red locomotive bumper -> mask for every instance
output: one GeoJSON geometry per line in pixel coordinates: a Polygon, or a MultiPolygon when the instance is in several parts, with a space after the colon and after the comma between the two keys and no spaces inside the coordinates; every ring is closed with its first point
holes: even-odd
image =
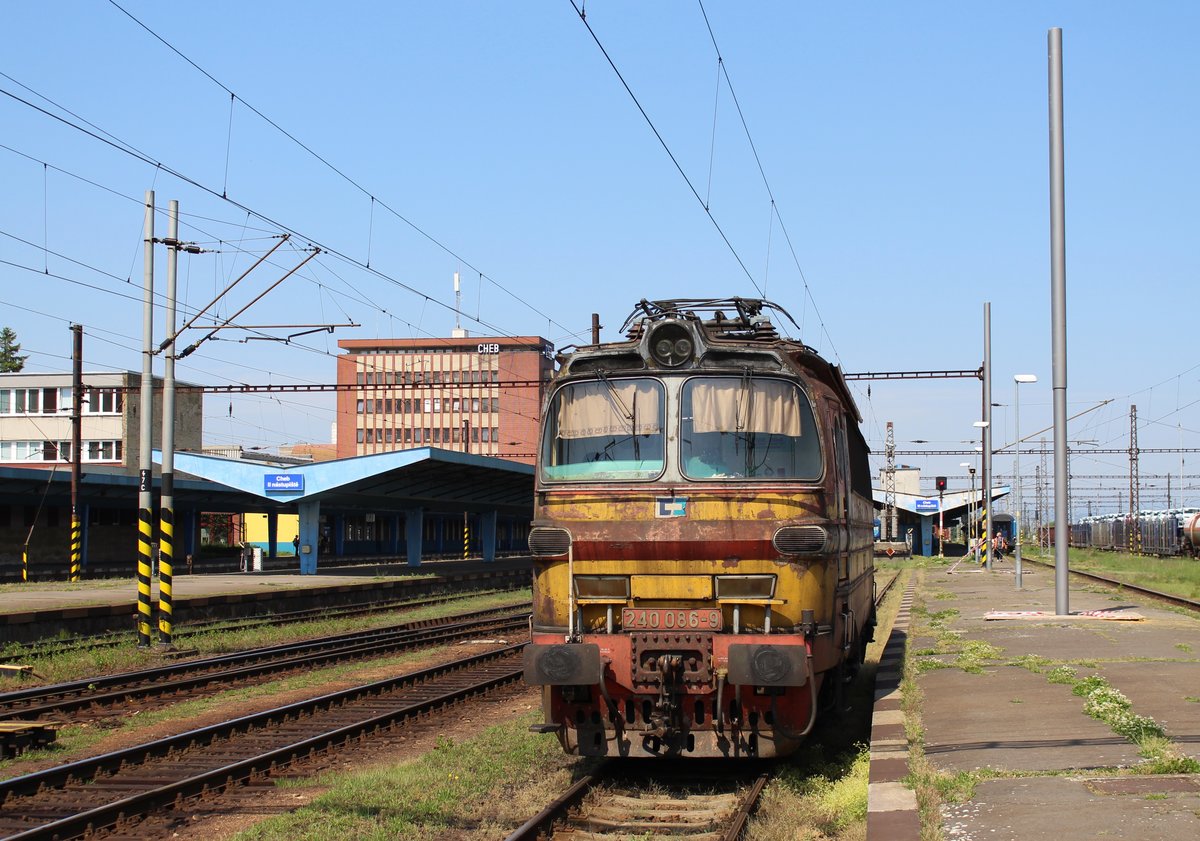
{"type": "Polygon", "coordinates": [[[771,635],[650,632],[584,635],[580,642],[564,643],[562,636],[537,634],[525,651],[526,683],[543,686],[547,723],[534,728],[542,732],[556,732],[568,753],[586,755],[724,757],[772,757],[794,752],[813,725],[820,675],[811,674],[811,653],[801,635],[771,635]]]}

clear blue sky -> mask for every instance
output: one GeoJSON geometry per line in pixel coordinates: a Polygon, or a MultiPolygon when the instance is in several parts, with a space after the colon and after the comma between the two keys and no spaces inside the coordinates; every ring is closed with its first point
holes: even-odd
{"type": "MultiPolygon", "coordinates": [[[[204,384],[333,382],[337,338],[446,335],[453,325],[451,274],[462,272],[467,326],[474,335],[539,334],[562,346],[584,335],[596,310],[609,340],[640,298],[765,295],[793,312],[806,340],[850,371],[973,368],[982,361],[982,302],[992,301],[996,445],[1012,440],[1012,373],[1036,373],[1041,382],[1021,388],[1022,432],[1049,425],[1051,411],[1046,30],[1064,29],[1067,186],[1069,397],[1072,414],[1109,398],[1113,402],[1072,424],[1071,438],[1127,447],[1129,404],[1138,404],[1141,447],[1200,446],[1200,353],[1194,344],[1200,181],[1197,165],[1200,7],[1193,3],[740,3],[709,1],[704,7],[766,177],[764,184],[697,2],[588,2],[585,16],[731,244],[729,249],[569,3],[159,2],[120,0],[121,6],[221,83],[215,83],[106,0],[7,5],[0,73],[0,322],[16,329],[33,371],[69,371],[69,322],[83,322],[88,369],[140,369],[142,192],[181,201],[184,237],[220,251],[181,262],[180,293],[186,307],[202,307],[286,229],[298,235],[237,288],[220,311],[227,317],[299,261],[307,240],[329,249],[238,320],[255,324],[358,322],[363,326],[276,345],[230,331],[179,364],[180,378],[204,384]],[[20,102],[14,96],[131,148],[196,183],[136,159],[20,102]],[[251,105],[346,176],[341,176],[257,115],[251,105]]],[[[868,439],[881,451],[886,421],[895,421],[899,446],[968,446],[981,406],[977,382],[878,383],[856,388],[868,439]]],[[[205,399],[207,443],[262,445],[329,439],[332,395],[205,399]]],[[[1123,474],[1126,457],[1077,458],[1073,473],[1123,474]]],[[[1173,501],[1178,502],[1180,456],[1142,457],[1142,472],[1173,472],[1173,501]]],[[[926,471],[961,476],[960,459],[902,459],[926,471]]],[[[1110,478],[1096,510],[1115,507],[1127,483],[1110,478]]],[[[1161,495],[1166,480],[1150,479],[1144,493],[1161,495]]],[[[165,289],[165,258],[159,251],[159,290],[165,289]]],[[[1200,473],[1200,454],[1182,468],[1200,473]]]]}

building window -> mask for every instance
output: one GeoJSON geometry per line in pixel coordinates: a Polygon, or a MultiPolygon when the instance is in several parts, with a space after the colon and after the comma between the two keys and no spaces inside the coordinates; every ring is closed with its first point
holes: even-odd
{"type": "Polygon", "coordinates": [[[120,460],[122,456],[121,441],[105,440],[85,442],[84,461],[111,461],[120,460]]]}
{"type": "MultiPolygon", "coordinates": [[[[422,443],[422,431],[419,427],[413,430],[413,443],[419,444],[422,443]]],[[[407,431],[406,436],[407,438],[407,431]]]]}
{"type": "Polygon", "coordinates": [[[35,414],[40,412],[40,403],[41,389],[0,389],[0,414],[35,414]]]}
{"type": "Polygon", "coordinates": [[[384,400],[384,410],[385,414],[391,415],[393,412],[393,401],[390,397],[384,400]]]}
{"type": "Polygon", "coordinates": [[[451,443],[451,432],[449,427],[442,427],[442,441],[445,443],[451,443]]]}
{"type": "Polygon", "coordinates": [[[441,412],[441,402],[442,402],[440,398],[433,398],[433,410],[436,414],[441,412]]]}
{"type": "Polygon", "coordinates": [[[403,432],[403,437],[404,443],[412,443],[412,429],[406,427],[403,432]]]}
{"type": "Polygon", "coordinates": [[[386,428],[384,431],[385,439],[385,443],[389,444],[393,443],[393,428],[386,428]]]}
{"type": "Polygon", "coordinates": [[[454,427],[452,431],[452,436],[453,443],[461,443],[461,438],[460,431],[458,427],[454,427]]]}
{"type": "Polygon", "coordinates": [[[441,428],[433,428],[433,443],[441,443],[441,428]]]}
{"type": "Polygon", "coordinates": [[[482,443],[490,443],[491,438],[490,433],[490,428],[486,427],[482,427],[482,443]]]}
{"type": "Polygon", "coordinates": [[[358,372],[356,376],[356,385],[363,385],[365,380],[364,373],[358,372]]]}
{"type": "Polygon", "coordinates": [[[117,414],[123,410],[123,392],[110,388],[93,388],[87,390],[83,412],[87,414],[117,414]]]}
{"type": "Polygon", "coordinates": [[[472,412],[480,412],[480,399],[476,397],[472,399],[472,412]]]}
{"type": "Polygon", "coordinates": [[[480,431],[479,427],[472,426],[471,431],[472,443],[479,443],[480,439],[480,431]]]}
{"type": "Polygon", "coordinates": [[[360,415],[364,413],[364,400],[360,399],[356,401],[356,414],[360,414],[360,415]]]}
{"type": "Polygon", "coordinates": [[[454,398],[452,402],[452,411],[456,413],[461,411],[461,400],[458,398],[454,398]]]}
{"type": "Polygon", "coordinates": [[[356,443],[360,444],[364,443],[364,430],[360,428],[356,430],[356,443]]]}
{"type": "Polygon", "coordinates": [[[432,398],[424,398],[423,403],[424,412],[428,413],[432,411],[432,398]]]}
{"type": "Polygon", "coordinates": [[[491,398],[491,413],[499,413],[499,398],[495,396],[491,398]]]}

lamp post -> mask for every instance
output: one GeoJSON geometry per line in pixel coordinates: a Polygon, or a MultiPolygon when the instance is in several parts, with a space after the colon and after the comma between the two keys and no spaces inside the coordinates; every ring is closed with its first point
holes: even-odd
{"type": "Polygon", "coordinates": [[[1021,440],[1019,429],[1019,386],[1023,383],[1034,383],[1038,381],[1036,375],[1030,374],[1015,374],[1014,379],[1014,394],[1015,464],[1014,469],[1015,477],[1016,502],[1014,514],[1014,547],[1015,585],[1018,590],[1022,589],[1021,525],[1020,521],[1022,500],[1020,460],[1021,440]]]}
{"type": "MultiPolygon", "coordinates": [[[[983,501],[983,509],[984,539],[990,541],[992,536],[990,527],[991,521],[990,452],[987,452],[989,439],[988,433],[991,421],[985,420],[973,422],[973,426],[981,430],[983,445],[974,449],[980,453],[981,465],[983,472],[985,497],[983,501]]],[[[992,554],[989,550],[986,554],[986,567],[989,572],[992,568],[992,554]]],[[[977,551],[975,560],[979,562],[979,556],[977,551]]]]}

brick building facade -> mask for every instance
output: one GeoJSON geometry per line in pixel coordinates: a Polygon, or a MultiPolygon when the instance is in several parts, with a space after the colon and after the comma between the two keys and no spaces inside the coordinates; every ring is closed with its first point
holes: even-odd
{"type": "Polygon", "coordinates": [[[528,463],[534,462],[541,408],[547,384],[553,372],[552,345],[542,337],[464,337],[425,339],[374,339],[338,341],[344,353],[338,357],[337,458],[423,447],[433,447],[507,458],[528,463]]]}

